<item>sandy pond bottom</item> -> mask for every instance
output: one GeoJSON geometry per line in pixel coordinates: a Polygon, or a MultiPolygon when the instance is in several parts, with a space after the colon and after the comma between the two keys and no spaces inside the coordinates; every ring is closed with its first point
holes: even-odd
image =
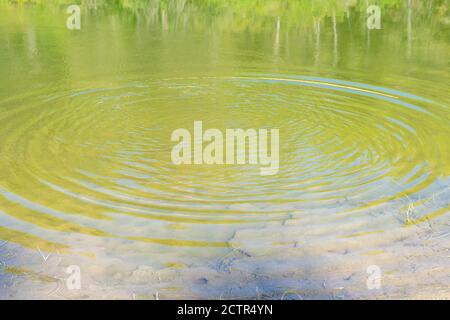
{"type": "MultiPolygon", "coordinates": [[[[82,243],[89,242],[89,253],[82,250],[68,254],[49,253],[26,249],[5,241],[1,247],[2,265],[0,299],[7,299],[236,299],[392,299],[450,299],[450,232],[447,224],[436,224],[429,221],[420,224],[407,226],[400,224],[387,232],[379,231],[355,233],[349,236],[335,236],[361,226],[366,221],[349,217],[340,220],[339,232],[332,222],[315,225],[312,218],[308,221],[289,220],[236,231],[229,241],[230,248],[175,248],[171,251],[164,246],[141,244],[120,240],[109,240],[92,237],[81,239],[77,236],[67,240],[82,243]],[[81,271],[81,290],[69,290],[65,281],[70,276],[65,271],[69,265],[78,265],[81,271]],[[370,276],[367,272],[367,268],[374,265],[381,269],[381,288],[369,290],[367,284],[370,276]]],[[[386,215],[370,214],[372,222],[381,226],[393,223],[386,215]]]]}

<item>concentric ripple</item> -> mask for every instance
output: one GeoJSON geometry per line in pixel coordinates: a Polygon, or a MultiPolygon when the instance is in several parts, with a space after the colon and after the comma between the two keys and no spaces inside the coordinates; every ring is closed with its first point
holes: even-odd
{"type": "Polygon", "coordinates": [[[125,239],[174,246],[227,246],[227,241],[237,229],[250,224],[259,225],[314,216],[318,224],[323,219],[335,219],[350,214],[359,215],[382,208],[385,215],[396,215],[400,224],[418,223],[445,215],[449,210],[447,203],[425,201],[448,193],[450,120],[448,107],[424,98],[399,91],[370,85],[332,79],[281,75],[241,75],[230,77],[195,77],[72,88],[55,87],[52,92],[35,92],[0,102],[0,215],[12,225],[34,226],[41,230],[125,239]],[[172,131],[179,128],[192,129],[195,120],[202,120],[204,128],[280,128],[280,170],[276,176],[260,177],[258,166],[245,165],[227,166],[208,165],[176,166],[171,163],[170,154],[174,144],[170,139],[172,131]],[[415,203],[414,215],[401,216],[415,203]]]}

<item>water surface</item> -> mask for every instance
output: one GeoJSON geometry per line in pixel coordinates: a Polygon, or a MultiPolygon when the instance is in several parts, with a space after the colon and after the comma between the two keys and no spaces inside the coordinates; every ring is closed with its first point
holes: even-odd
{"type": "Polygon", "coordinates": [[[417,297],[417,287],[428,287],[424,295],[449,298],[448,285],[450,137],[449,51],[450,41],[448,1],[382,1],[382,30],[366,29],[366,1],[265,1],[229,2],[183,1],[87,2],[82,5],[82,30],[67,30],[65,1],[46,4],[0,1],[0,239],[4,240],[1,297],[24,297],[32,293],[37,297],[118,298],[135,296],[150,298],[208,297],[405,297],[417,297]],[[198,119],[208,128],[280,128],[280,170],[276,176],[261,177],[258,166],[174,166],[171,161],[171,133],[178,128],[192,129],[198,119]],[[85,283],[79,292],[60,287],[66,265],[80,265],[85,283]],[[375,292],[365,289],[366,267],[375,264],[386,272],[385,289],[375,292]]]}

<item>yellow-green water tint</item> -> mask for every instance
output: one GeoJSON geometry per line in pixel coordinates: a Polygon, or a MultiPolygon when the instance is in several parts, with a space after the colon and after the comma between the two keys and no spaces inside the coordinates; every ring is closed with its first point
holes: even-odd
{"type": "MultiPolygon", "coordinates": [[[[391,228],[406,224],[404,208],[415,202],[414,223],[431,220],[448,221],[449,178],[450,170],[449,16],[448,1],[378,1],[382,9],[382,30],[366,29],[366,1],[197,1],[82,1],[82,27],[78,32],[66,29],[67,1],[0,1],[0,229],[0,238],[34,249],[35,237],[58,239],[62,246],[90,248],[86,243],[100,239],[111,245],[109,254],[132,260],[135,245],[171,247],[163,250],[223,250],[238,230],[292,222],[311,223],[310,228],[335,223],[335,238],[366,235],[381,229],[380,237],[390,233],[391,228]],[[258,166],[173,166],[170,157],[172,131],[179,128],[192,129],[195,120],[201,120],[206,128],[280,128],[280,174],[261,178],[258,166]],[[373,222],[373,212],[393,218],[383,227],[373,222]],[[349,216],[364,221],[340,233],[349,216]],[[131,247],[128,252],[115,252],[112,240],[131,247]]],[[[279,246],[296,242],[272,239],[262,246],[279,246]]]]}
{"type": "Polygon", "coordinates": [[[5,273],[16,276],[23,277],[24,277],[31,280],[46,283],[50,283],[54,282],[55,283],[59,281],[61,281],[60,280],[54,277],[48,276],[44,274],[36,273],[35,271],[25,268],[10,266],[5,268],[5,273]]]}
{"type": "Polygon", "coordinates": [[[65,245],[53,242],[48,241],[38,237],[22,232],[3,227],[0,227],[0,239],[6,241],[12,242],[34,250],[40,249],[46,252],[54,252],[63,253],[68,252],[68,247],[65,245]]]}

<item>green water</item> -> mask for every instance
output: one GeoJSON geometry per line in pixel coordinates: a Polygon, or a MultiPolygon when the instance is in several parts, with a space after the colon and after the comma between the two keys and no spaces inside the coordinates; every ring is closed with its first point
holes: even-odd
{"type": "MultiPolygon", "coordinates": [[[[32,4],[0,2],[0,239],[35,251],[56,252],[70,256],[75,253],[111,257],[132,265],[150,265],[156,268],[206,265],[232,247],[280,247],[293,242],[249,235],[233,244],[237,231],[289,224],[313,230],[328,230],[312,237],[319,243],[375,232],[381,238],[399,228],[415,228],[432,223],[436,229],[449,224],[450,128],[450,22],[448,1],[378,1],[382,8],[380,31],[366,28],[366,1],[146,1],[84,2],[81,7],[81,30],[66,29],[67,5],[62,1],[37,2],[32,4]],[[193,129],[193,122],[200,119],[207,128],[280,128],[280,167],[277,175],[261,177],[258,166],[173,165],[171,161],[171,133],[177,128],[193,129]]],[[[376,245],[367,244],[367,249],[378,250],[376,245]]]]}

